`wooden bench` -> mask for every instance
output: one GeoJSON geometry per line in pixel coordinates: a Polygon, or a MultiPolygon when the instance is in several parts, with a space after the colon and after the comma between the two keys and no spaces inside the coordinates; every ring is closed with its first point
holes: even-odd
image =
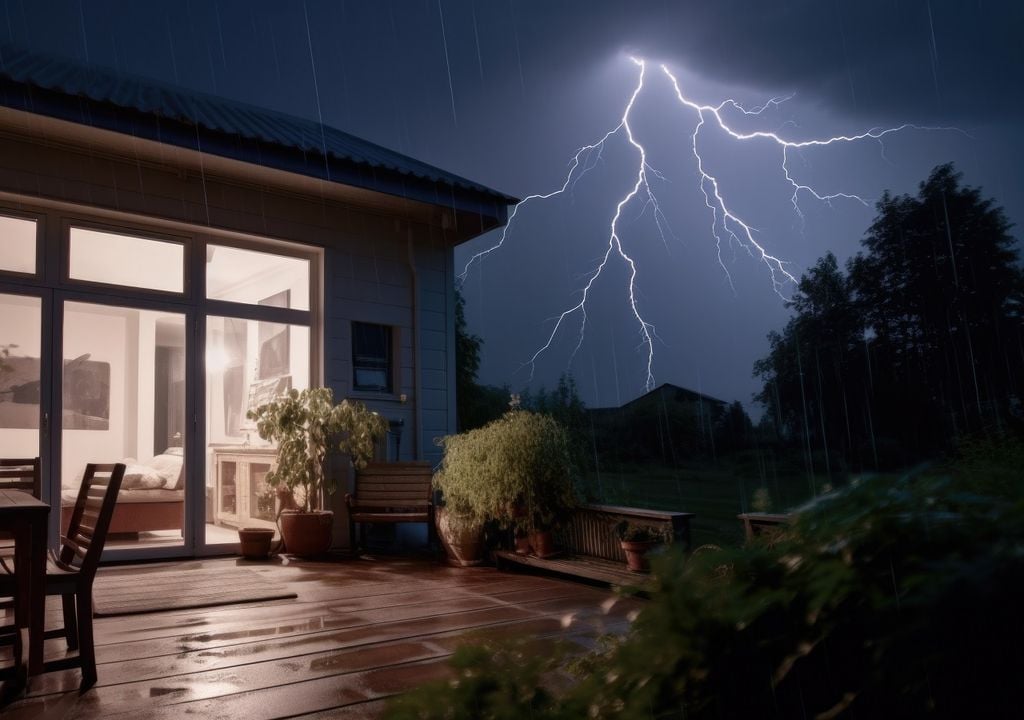
{"type": "Polygon", "coordinates": [[[354,491],[345,497],[349,515],[350,541],[353,552],[362,547],[363,541],[362,524],[367,523],[428,523],[428,542],[433,546],[435,533],[432,482],[433,471],[430,462],[410,462],[371,463],[356,473],[354,491]],[[361,529],[357,539],[357,525],[361,529]]]}
{"type": "Polygon", "coordinates": [[[513,564],[547,571],[615,586],[643,586],[646,576],[627,571],[625,554],[621,547],[616,527],[623,520],[660,529],[665,533],[667,545],[681,546],[689,551],[691,544],[690,524],[695,513],[668,512],[627,507],[589,504],[576,509],[562,528],[555,532],[556,543],[562,552],[557,556],[543,559],[530,555],[520,555],[509,549],[498,550],[494,553],[499,569],[513,564]]]}
{"type": "Polygon", "coordinates": [[[781,529],[781,526],[791,521],[791,514],[759,513],[743,513],[736,516],[742,521],[744,528],[746,540],[748,541],[756,537],[777,532],[781,529]]]}

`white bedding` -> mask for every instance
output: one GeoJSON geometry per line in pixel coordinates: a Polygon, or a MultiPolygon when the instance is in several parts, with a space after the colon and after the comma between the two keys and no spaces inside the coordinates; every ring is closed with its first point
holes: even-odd
{"type": "MultiPolygon", "coordinates": [[[[184,498],[183,481],[183,458],[180,448],[170,448],[163,453],[142,463],[133,458],[125,458],[119,461],[127,465],[117,503],[164,502],[180,501],[184,498]]],[[[81,480],[80,475],[73,486],[63,486],[62,491],[62,505],[75,504],[81,480]]]]}

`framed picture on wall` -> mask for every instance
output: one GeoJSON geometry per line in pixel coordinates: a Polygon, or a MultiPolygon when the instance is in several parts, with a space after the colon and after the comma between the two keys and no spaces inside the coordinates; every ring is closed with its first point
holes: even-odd
{"type": "Polygon", "coordinates": [[[254,411],[259,407],[270,402],[291,389],[291,375],[287,375],[263,380],[257,380],[250,384],[247,403],[247,411],[254,411]]]}
{"type": "MultiPolygon", "coordinates": [[[[257,373],[257,379],[262,380],[288,375],[290,371],[290,341],[289,326],[283,324],[260,321],[258,325],[258,333],[259,353],[257,373]]],[[[271,307],[286,308],[290,306],[290,290],[285,290],[260,300],[258,304],[271,307]]]]}

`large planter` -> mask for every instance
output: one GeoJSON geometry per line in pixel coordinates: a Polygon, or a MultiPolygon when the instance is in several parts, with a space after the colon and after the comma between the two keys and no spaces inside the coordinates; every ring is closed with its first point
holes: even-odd
{"type": "Polygon", "coordinates": [[[269,555],[274,530],[269,528],[242,528],[238,529],[241,555],[247,559],[254,560],[265,560],[269,555]]]}
{"type": "Polygon", "coordinates": [[[453,528],[449,521],[450,515],[444,507],[440,507],[435,510],[435,519],[439,537],[447,555],[449,563],[460,566],[474,566],[482,563],[484,552],[483,534],[481,528],[453,528]]]}
{"type": "Polygon", "coordinates": [[[646,554],[656,543],[649,541],[633,541],[621,540],[621,546],[626,555],[628,570],[632,572],[641,573],[649,572],[649,565],[646,554]]]}
{"type": "Polygon", "coordinates": [[[294,510],[286,510],[281,513],[280,518],[281,530],[286,552],[296,555],[309,557],[324,554],[331,548],[332,539],[333,511],[318,511],[306,512],[294,510]]]}

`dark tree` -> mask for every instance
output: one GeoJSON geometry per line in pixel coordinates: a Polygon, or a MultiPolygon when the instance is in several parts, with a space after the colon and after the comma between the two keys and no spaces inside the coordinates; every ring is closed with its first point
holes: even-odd
{"type": "Polygon", "coordinates": [[[878,205],[879,215],[863,241],[864,250],[850,262],[850,276],[870,338],[867,346],[871,367],[879,370],[872,375],[870,398],[877,410],[876,433],[897,438],[919,450],[934,450],[950,437],[987,429],[1000,430],[1018,414],[1024,356],[1021,333],[1022,276],[1009,224],[1002,209],[975,188],[965,186],[951,164],[937,167],[920,187],[917,197],[885,195],[878,205]]]}
{"type": "Polygon", "coordinates": [[[577,467],[585,469],[593,467],[595,450],[591,421],[583,401],[579,396],[577,386],[571,373],[562,373],[557,386],[554,390],[549,391],[542,387],[534,393],[526,389],[520,393],[521,406],[527,409],[550,415],[562,425],[568,433],[574,463],[577,467]]]}
{"type": "Polygon", "coordinates": [[[845,276],[832,254],[826,255],[801,280],[791,307],[795,314],[782,331],[769,334],[770,354],[756,363],[754,371],[765,383],[758,397],[780,437],[801,447],[810,471],[903,465],[948,449],[957,437],[981,431],[1002,431],[1020,421],[1021,376],[1024,371],[1021,308],[1023,282],[1010,227],[1003,212],[975,188],[965,187],[951,165],[936,167],[915,197],[885,195],[877,205],[878,215],[862,241],[863,251],[851,260],[845,276]]]}
{"type": "Polygon", "coordinates": [[[766,409],[766,418],[774,422],[779,435],[796,443],[804,450],[809,470],[830,472],[841,467],[855,452],[855,437],[861,436],[858,418],[850,412],[862,404],[859,400],[863,369],[858,361],[863,335],[863,325],[847,279],[839,267],[835,256],[829,253],[801,278],[796,295],[789,305],[796,313],[781,332],[769,333],[770,354],[755,364],[755,374],[766,383],[756,398],[766,409]]]}
{"type": "Polygon", "coordinates": [[[752,422],[742,405],[739,401],[735,401],[727,407],[725,411],[718,419],[714,427],[716,451],[721,454],[732,453],[747,448],[753,444],[754,438],[754,430],[752,422]]]}

